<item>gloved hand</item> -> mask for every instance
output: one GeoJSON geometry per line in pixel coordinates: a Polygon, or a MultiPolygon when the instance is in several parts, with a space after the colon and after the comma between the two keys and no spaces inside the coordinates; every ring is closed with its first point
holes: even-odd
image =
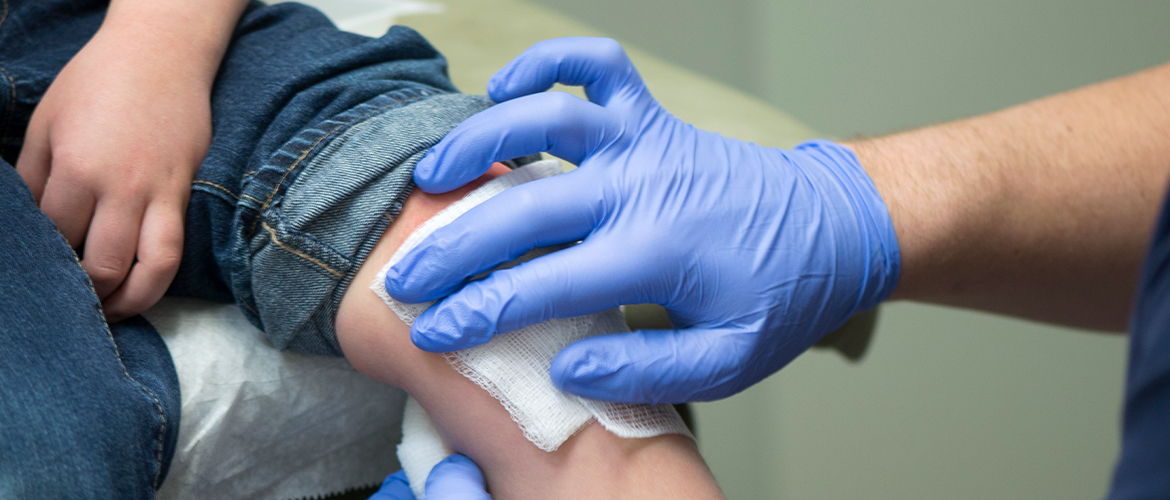
{"type": "MultiPolygon", "coordinates": [[[[444,459],[431,470],[426,481],[426,500],[490,500],[491,496],[486,493],[482,473],[473,461],[463,455],[453,454],[444,459]]],[[[368,500],[416,500],[404,471],[401,470],[387,477],[380,489],[368,500]]]]}
{"type": "Polygon", "coordinates": [[[426,192],[445,192],[476,178],[494,162],[546,150],[581,167],[571,172],[508,189],[433,234],[387,273],[386,289],[401,302],[420,302],[448,296],[414,321],[411,339],[425,351],[450,351],[484,343],[494,336],[551,318],[577,316],[629,303],[663,304],[678,331],[645,331],[589,338],[570,345],[554,359],[550,375],[562,390],[595,399],[649,403],[709,400],[730,396],[776,371],[858,311],[874,307],[890,294],[899,276],[900,257],[892,223],[883,200],[851,150],[828,141],[810,141],[790,150],[767,148],[702,131],[673,117],[654,100],[619,44],[608,39],[566,38],[539,42],[499,71],[488,84],[489,95],[500,104],[466,120],[430,151],[416,167],[415,182],[426,192]],[[464,285],[466,278],[518,257],[530,249],[584,239],[581,243],[464,285]],[[561,92],[543,92],[555,82],[584,86],[589,102],[561,92]]]}

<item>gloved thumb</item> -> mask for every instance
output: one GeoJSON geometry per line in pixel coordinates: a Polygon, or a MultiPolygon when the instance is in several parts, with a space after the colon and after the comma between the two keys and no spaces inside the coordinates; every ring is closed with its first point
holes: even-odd
{"type": "Polygon", "coordinates": [[[387,477],[377,493],[371,496],[368,500],[416,500],[410,486],[404,470],[399,471],[387,477]]]}
{"type": "Polygon", "coordinates": [[[535,153],[547,152],[576,164],[580,163],[600,148],[613,142],[622,131],[622,124],[615,114],[597,105],[563,92],[547,92],[517,99],[494,106],[472,116],[453,129],[416,164],[414,175],[415,184],[428,193],[442,193],[455,189],[478,177],[497,161],[503,161],[535,153]]]}
{"type": "Polygon", "coordinates": [[[547,90],[555,83],[571,86],[584,86],[590,101],[605,107],[616,97],[634,98],[645,92],[645,86],[640,76],[620,44],[614,40],[606,38],[568,37],[542,41],[535,44],[496,73],[487,84],[488,95],[498,103],[547,90]]]}
{"type": "Polygon", "coordinates": [[[591,399],[632,403],[678,403],[718,399],[735,393],[746,385],[741,376],[752,344],[759,337],[746,332],[727,329],[688,329],[684,330],[641,330],[633,332],[592,337],[570,344],[555,357],[550,368],[550,376],[557,387],[564,391],[591,399]]]}
{"type": "Polygon", "coordinates": [[[426,500],[491,500],[490,495],[486,492],[484,476],[476,464],[469,458],[460,454],[452,454],[440,462],[431,470],[426,481],[426,500]]]}

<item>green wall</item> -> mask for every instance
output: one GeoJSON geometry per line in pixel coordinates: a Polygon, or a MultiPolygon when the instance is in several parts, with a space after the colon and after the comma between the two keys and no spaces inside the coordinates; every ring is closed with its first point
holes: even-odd
{"type": "Polygon", "coordinates": [[[980,313],[901,303],[884,307],[872,351],[860,365],[852,366],[831,353],[807,353],[778,374],[732,399],[697,406],[701,448],[730,498],[863,499],[1101,499],[1106,489],[1116,454],[1126,343],[1118,336],[1069,331],[980,313]]]}
{"type": "MultiPolygon", "coordinates": [[[[1125,337],[1077,331],[949,308],[901,303],[884,307],[872,351],[860,365],[850,365],[830,353],[808,353],[777,375],[731,399],[697,406],[701,448],[730,498],[864,499],[1102,498],[1116,457],[1126,346],[1125,337]]],[[[881,134],[992,110],[1170,60],[1170,1],[1026,2],[1000,0],[957,2],[828,0],[762,1],[532,0],[592,25],[626,43],[756,95],[831,137],[881,134]]]]}
{"type": "Polygon", "coordinates": [[[980,2],[889,0],[793,0],[659,1],[639,0],[531,0],[553,8],[656,55],[761,97],[820,131],[838,137],[879,134],[984,112],[1151,66],[1170,59],[1170,2],[1154,0],[1116,2],[987,0],[980,2]]]}

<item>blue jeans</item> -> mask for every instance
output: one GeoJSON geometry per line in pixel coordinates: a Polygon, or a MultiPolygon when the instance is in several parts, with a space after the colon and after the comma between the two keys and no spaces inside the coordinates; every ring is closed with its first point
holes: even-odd
{"type": "Polygon", "coordinates": [[[35,204],[28,189],[12,167],[31,111],[57,72],[99,26],[105,8],[49,1],[20,4],[1,0],[7,14],[0,23],[0,243],[5,259],[0,269],[0,337],[6,346],[0,353],[0,498],[151,498],[166,475],[178,434],[180,409],[178,381],[167,348],[153,328],[139,316],[107,328],[96,294],[71,248],[35,204]]]}
{"type": "Polygon", "coordinates": [[[351,280],[378,238],[396,216],[412,187],[412,165],[461,120],[491,105],[487,98],[458,94],[446,75],[446,60],[417,33],[399,25],[377,40],[339,31],[318,11],[296,4],[279,4],[265,8],[254,3],[245,13],[222,65],[212,95],[213,142],[193,186],[186,227],[186,247],[179,273],[169,293],[238,303],[245,315],[279,347],[312,354],[341,355],[333,327],[337,307],[351,280]]]}
{"type": "MultiPolygon", "coordinates": [[[[219,72],[212,95],[213,142],[193,185],[187,219],[184,258],[169,294],[235,303],[281,349],[340,356],[333,324],[339,300],[379,236],[397,216],[411,188],[412,166],[430,146],[466,117],[490,105],[487,98],[459,95],[447,78],[445,59],[414,31],[397,26],[378,40],[341,32],[316,10],[292,3],[266,7],[253,2],[242,17],[219,72]]],[[[0,320],[12,348],[0,355],[0,497],[149,498],[165,476],[178,430],[179,405],[177,377],[165,346],[147,322],[138,317],[106,329],[97,300],[71,249],[35,205],[13,169],[29,118],[54,76],[99,28],[107,4],[99,0],[0,0],[9,13],[0,24],[0,159],[0,242],[10,255],[1,275],[0,320]]]]}
{"type": "Polygon", "coordinates": [[[164,478],[177,437],[180,409],[177,375],[164,342],[147,322],[139,316],[107,328],[95,293],[71,249],[49,219],[35,206],[32,195],[11,166],[0,160],[0,248],[4,248],[5,262],[0,268],[0,335],[5,345],[0,363],[0,498],[148,498],[164,478]]]}

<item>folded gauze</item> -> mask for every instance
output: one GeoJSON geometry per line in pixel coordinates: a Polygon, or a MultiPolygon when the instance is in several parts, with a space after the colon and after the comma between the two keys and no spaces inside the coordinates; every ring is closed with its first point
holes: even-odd
{"type": "Polygon", "coordinates": [[[454,452],[441,436],[421,406],[412,398],[408,396],[405,404],[402,421],[402,439],[397,448],[397,457],[416,499],[425,499],[425,485],[431,470],[446,457],[454,452]]]}
{"type": "MultiPolygon", "coordinates": [[[[553,451],[571,436],[594,420],[618,437],[641,438],[673,433],[690,435],[679,415],[670,405],[624,404],[591,400],[562,392],[555,387],[548,372],[551,362],[557,353],[572,342],[588,337],[629,331],[620,310],[612,309],[591,315],[551,320],[495,337],[488,343],[468,349],[445,354],[446,359],[457,371],[473,381],[502,403],[528,439],[542,450],[553,451]]],[[[434,302],[404,305],[386,294],[384,279],[388,269],[435,230],[449,223],[475,206],[510,187],[561,173],[557,160],[545,160],[530,164],[490,181],[449,206],[424,223],[409,236],[378,275],[371,287],[408,326],[434,302]]],[[[539,249],[520,257],[519,263],[547,253],[550,249],[539,249]]],[[[500,267],[511,267],[515,262],[500,267]]]]}

